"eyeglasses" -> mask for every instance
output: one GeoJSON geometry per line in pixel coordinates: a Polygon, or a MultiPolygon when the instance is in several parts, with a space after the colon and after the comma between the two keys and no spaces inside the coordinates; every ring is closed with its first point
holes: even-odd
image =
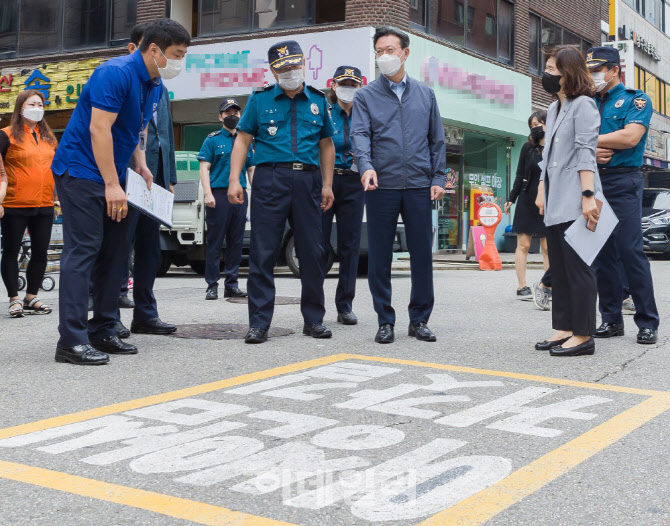
{"type": "Polygon", "coordinates": [[[380,49],[375,50],[375,55],[377,58],[382,56],[386,54],[390,55],[394,55],[399,48],[395,47],[388,47],[384,50],[380,49]]]}

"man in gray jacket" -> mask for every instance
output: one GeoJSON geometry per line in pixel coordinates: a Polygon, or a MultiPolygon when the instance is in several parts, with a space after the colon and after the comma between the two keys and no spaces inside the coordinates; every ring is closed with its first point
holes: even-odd
{"type": "Polygon", "coordinates": [[[437,341],[427,325],[434,303],[432,256],[432,226],[431,219],[432,201],[444,197],[446,178],[446,155],[444,130],[434,92],[429,87],[406,75],[404,62],[409,55],[409,35],[394,28],[384,27],[376,31],[373,41],[381,76],[357,92],[354,100],[351,129],[352,152],[362,175],[361,181],[366,192],[366,206],[369,249],[368,280],[380,328],[374,340],[378,343],[390,343],[394,341],[395,312],[391,304],[391,268],[394,238],[399,214],[404,219],[410,256],[412,287],[409,306],[409,335],[423,341],[437,341]]]}

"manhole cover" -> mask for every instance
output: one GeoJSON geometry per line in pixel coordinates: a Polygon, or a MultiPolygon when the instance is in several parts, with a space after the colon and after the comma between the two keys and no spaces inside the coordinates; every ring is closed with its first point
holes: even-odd
{"type": "MultiPolygon", "coordinates": [[[[186,325],[179,325],[177,332],[170,335],[178,338],[191,339],[205,339],[218,340],[243,339],[248,331],[248,326],[240,324],[190,324],[186,325]]],[[[270,337],[278,337],[285,336],[292,334],[293,330],[279,327],[271,327],[269,334],[270,337]]]]}
{"type": "MultiPolygon", "coordinates": [[[[277,296],[275,299],[275,305],[279,305],[300,304],[301,300],[297,297],[291,297],[277,296]]],[[[231,303],[241,303],[248,304],[248,297],[235,297],[233,298],[228,298],[227,301],[231,303]]]]}

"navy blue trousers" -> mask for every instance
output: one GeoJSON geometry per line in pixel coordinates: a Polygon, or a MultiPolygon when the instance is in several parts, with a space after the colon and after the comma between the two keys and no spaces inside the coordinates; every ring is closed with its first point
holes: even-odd
{"type": "Polygon", "coordinates": [[[296,251],[300,266],[300,277],[302,286],[301,311],[306,324],[321,324],[325,313],[323,285],[323,238],[321,224],[322,177],[320,171],[296,171],[287,168],[258,165],[255,170],[250,201],[251,232],[249,274],[247,285],[250,327],[269,328],[273,316],[275,296],[274,271],[282,245],[282,240],[287,218],[293,231],[296,251]]]}
{"type": "Polygon", "coordinates": [[[225,280],[224,284],[226,289],[234,289],[238,287],[238,275],[242,255],[244,232],[246,221],[248,202],[248,194],[244,191],[244,204],[232,204],[228,201],[227,188],[214,188],[212,191],[216,204],[214,208],[206,207],[206,258],[205,279],[208,285],[213,285],[218,283],[220,275],[220,263],[222,246],[225,238],[226,246],[224,257],[225,269],[225,280]]]}
{"type": "Polygon", "coordinates": [[[634,320],[638,327],[657,329],[659,325],[659,316],[655,301],[650,264],[643,250],[643,239],[641,227],[642,197],[644,182],[641,171],[620,174],[609,174],[602,177],[603,192],[619,221],[613,233],[594,262],[598,281],[599,307],[603,322],[614,323],[623,323],[621,299],[624,295],[624,285],[619,268],[623,268],[636,309],[634,320]]]}
{"type": "MultiPolygon", "coordinates": [[[[339,264],[339,276],[335,300],[337,312],[350,312],[355,294],[363,215],[365,202],[364,193],[359,177],[355,175],[335,175],[333,181],[334,205],[327,211],[322,214],[324,243],[326,248],[324,262],[326,266],[331,249],[330,242],[334,216],[337,222],[337,252],[339,264]]],[[[324,274],[328,270],[324,267],[324,274]]]]}
{"type": "Polygon", "coordinates": [[[118,223],[108,218],[104,185],[87,179],[75,178],[66,174],[55,177],[57,193],[62,207],[64,244],[60,263],[59,330],[60,334],[59,345],[67,347],[89,343],[89,336],[98,339],[114,335],[118,308],[119,284],[127,255],[126,247],[129,225],[127,218],[118,223]],[[87,324],[89,283],[93,294],[93,316],[87,324]]]}
{"type": "Polygon", "coordinates": [[[391,267],[393,256],[393,248],[399,214],[403,219],[410,256],[411,276],[411,290],[409,306],[409,315],[410,323],[428,322],[434,303],[432,248],[432,232],[430,188],[397,190],[379,189],[365,193],[369,250],[368,259],[368,281],[379,324],[396,324],[395,312],[391,304],[392,291],[391,284],[391,267]]]}

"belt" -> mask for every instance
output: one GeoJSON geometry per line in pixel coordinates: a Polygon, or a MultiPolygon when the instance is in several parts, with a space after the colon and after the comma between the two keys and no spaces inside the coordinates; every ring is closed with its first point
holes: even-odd
{"type": "Polygon", "coordinates": [[[281,163],[264,163],[259,166],[277,167],[286,168],[296,171],[314,171],[320,168],[318,166],[309,164],[301,163],[294,163],[285,162],[281,163]]]}
{"type": "Polygon", "coordinates": [[[598,171],[602,175],[607,175],[627,173],[640,171],[640,167],[599,167],[598,171]]]}
{"type": "Polygon", "coordinates": [[[360,174],[359,173],[348,168],[336,168],[338,167],[334,168],[334,174],[338,175],[342,175],[349,176],[354,175],[358,176],[360,174]]]}

